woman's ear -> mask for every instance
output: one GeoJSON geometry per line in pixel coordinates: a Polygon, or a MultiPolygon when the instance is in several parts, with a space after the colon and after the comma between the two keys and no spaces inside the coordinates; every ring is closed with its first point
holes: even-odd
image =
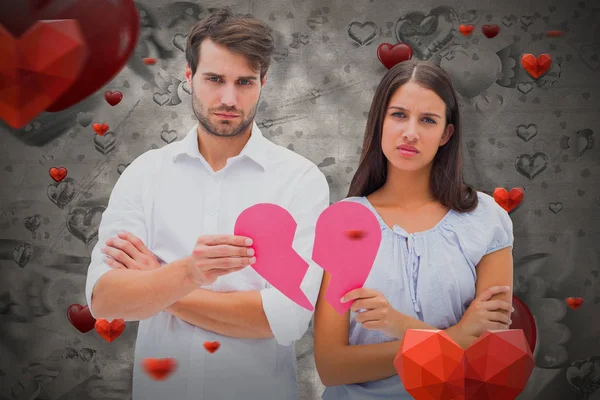
{"type": "Polygon", "coordinates": [[[441,139],[440,146],[442,146],[446,144],[452,136],[452,135],[454,132],[454,125],[452,124],[448,124],[448,126],[446,127],[441,139]]]}

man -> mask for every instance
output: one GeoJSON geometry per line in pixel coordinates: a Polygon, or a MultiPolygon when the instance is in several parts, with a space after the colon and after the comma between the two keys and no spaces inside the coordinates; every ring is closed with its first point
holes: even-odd
{"type": "Polygon", "coordinates": [[[199,123],[182,140],[142,154],[131,163],[116,183],[100,224],[98,242],[93,251],[86,284],[87,301],[94,318],[140,320],[135,352],[133,398],[142,400],[299,399],[294,344],[307,329],[312,313],[294,303],[270,285],[248,265],[255,261],[247,239],[231,235],[238,215],[251,205],[265,202],[278,204],[288,210],[298,224],[293,247],[310,265],[301,287],[313,305],[316,301],[323,271],[310,260],[317,217],[329,204],[329,190],[325,177],[313,163],[301,156],[264,138],[254,120],[256,110],[274,47],[266,24],[250,16],[237,16],[226,10],[217,10],[195,25],[188,36],[186,76],[192,90],[192,106],[199,123]],[[140,367],[146,357],[176,359],[178,369],[165,381],[153,381],[140,367]],[[204,342],[220,342],[218,350],[212,353],[205,349],[204,342]]]}

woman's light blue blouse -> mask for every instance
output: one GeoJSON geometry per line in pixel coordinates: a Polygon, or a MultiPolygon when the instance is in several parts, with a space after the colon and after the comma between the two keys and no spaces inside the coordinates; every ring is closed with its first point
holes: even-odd
{"type": "MultiPolygon", "coordinates": [[[[401,226],[388,227],[365,197],[350,197],[342,201],[355,201],[368,207],[378,219],[382,230],[381,244],[371,271],[364,286],[382,292],[392,306],[400,312],[441,329],[445,329],[457,323],[475,296],[476,266],[484,255],[508,246],[512,246],[514,239],[512,222],[507,212],[497,204],[491,196],[478,191],[478,206],[471,212],[462,213],[451,210],[430,230],[408,234],[401,226]]],[[[404,389],[399,377],[397,375],[384,379],[366,383],[327,387],[323,395],[323,400],[413,399],[404,389]]],[[[377,331],[365,329],[355,321],[356,313],[350,312],[349,345],[380,343],[397,340],[377,331]]]]}

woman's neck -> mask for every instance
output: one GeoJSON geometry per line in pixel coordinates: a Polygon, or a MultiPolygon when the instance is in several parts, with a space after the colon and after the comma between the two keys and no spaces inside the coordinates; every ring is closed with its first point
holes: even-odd
{"type": "Polygon", "coordinates": [[[375,199],[378,203],[399,206],[406,209],[418,208],[426,204],[436,201],[431,191],[430,180],[431,167],[421,169],[414,171],[406,171],[397,169],[392,165],[388,165],[388,170],[387,179],[384,185],[377,191],[374,194],[375,199]]]}

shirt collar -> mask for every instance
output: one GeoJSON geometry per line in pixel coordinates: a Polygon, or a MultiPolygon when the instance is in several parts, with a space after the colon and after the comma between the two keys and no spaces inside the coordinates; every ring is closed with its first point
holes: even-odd
{"type": "MultiPolygon", "coordinates": [[[[261,131],[254,120],[250,137],[246,144],[240,153],[238,157],[247,157],[256,163],[264,169],[265,169],[268,161],[267,152],[267,144],[268,140],[264,137],[261,131]]],[[[197,132],[198,126],[197,122],[192,129],[188,133],[181,141],[177,142],[173,155],[173,161],[176,162],[179,157],[184,154],[194,158],[204,159],[200,153],[198,147],[198,136],[197,132]]]]}

